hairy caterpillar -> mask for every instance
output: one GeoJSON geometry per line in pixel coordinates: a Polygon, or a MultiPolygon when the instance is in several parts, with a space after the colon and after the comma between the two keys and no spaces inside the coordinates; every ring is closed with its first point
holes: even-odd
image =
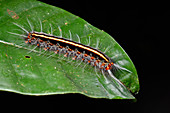
{"type": "MultiPolygon", "coordinates": [[[[50,51],[54,53],[53,55],[58,54],[62,55],[65,57],[71,57],[73,61],[74,60],[80,61],[80,62],[77,66],[81,64],[82,61],[88,65],[91,65],[95,70],[97,75],[97,70],[98,70],[105,76],[106,74],[112,77],[119,87],[120,86],[126,88],[114,75],[114,71],[116,71],[116,69],[123,70],[130,72],[130,71],[122,67],[121,67],[117,64],[115,62],[112,58],[109,57],[105,54],[108,48],[107,48],[104,53],[97,49],[99,44],[99,40],[97,40],[97,43],[95,48],[90,46],[90,37],[89,40],[89,44],[87,45],[81,43],[80,38],[77,34],[78,41],[77,42],[72,40],[72,35],[70,31],[69,30],[70,38],[66,38],[62,37],[62,31],[60,27],[58,27],[60,34],[61,35],[57,36],[53,35],[52,29],[53,29],[51,25],[51,33],[49,34],[42,32],[42,23],[40,20],[40,26],[41,30],[39,32],[33,30],[33,27],[28,19],[27,20],[27,21],[31,29],[31,31],[26,30],[25,28],[20,25],[16,23],[12,23],[15,25],[25,32],[25,34],[20,34],[9,32],[8,33],[19,36],[23,39],[23,43],[25,39],[25,42],[26,44],[35,46],[30,52],[34,51],[36,48],[40,48],[42,50],[46,51],[50,51]]],[[[51,56],[50,54],[49,58],[51,56]]]]}

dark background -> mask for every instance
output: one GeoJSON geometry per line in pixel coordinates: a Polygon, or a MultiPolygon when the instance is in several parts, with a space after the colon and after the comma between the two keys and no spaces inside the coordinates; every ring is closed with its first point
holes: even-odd
{"type": "Polygon", "coordinates": [[[60,112],[70,110],[69,112],[77,111],[82,112],[97,112],[101,111],[105,112],[123,112],[146,113],[170,113],[170,91],[168,87],[169,83],[168,84],[170,74],[166,73],[168,61],[167,57],[169,52],[165,52],[163,48],[168,47],[168,43],[169,32],[170,10],[166,4],[151,2],[153,3],[135,3],[125,2],[119,3],[112,1],[98,1],[94,2],[86,0],[85,1],[63,0],[56,0],[48,1],[42,0],[42,1],[55,6],[59,7],[68,11],[84,19],[91,24],[96,27],[103,30],[113,36],[117,42],[121,45],[128,54],[134,63],[136,67],[139,76],[140,84],[140,90],[139,94],[134,96],[138,99],[136,102],[128,100],[118,100],[96,99],[90,98],[83,95],[77,94],[56,95],[48,96],[42,96],[38,97],[34,96],[26,96],[18,94],[5,92],[1,92],[1,98],[7,98],[14,102],[7,103],[12,105],[16,102],[23,103],[30,103],[30,108],[36,107],[40,106],[40,109],[45,109],[47,108],[56,112],[60,112]]]}

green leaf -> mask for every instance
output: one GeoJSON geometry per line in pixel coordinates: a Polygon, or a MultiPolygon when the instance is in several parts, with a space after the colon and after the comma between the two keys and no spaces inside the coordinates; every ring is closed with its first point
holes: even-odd
{"type": "Polygon", "coordinates": [[[66,93],[80,93],[86,95],[90,97],[98,98],[119,99],[134,99],[134,96],[130,93],[128,89],[130,89],[133,94],[139,91],[139,83],[137,73],[135,68],[132,62],[128,56],[125,52],[111,36],[105,32],[96,28],[88,23],[84,20],[79,17],[72,14],[64,10],[38,1],[32,0],[2,0],[0,3],[1,10],[0,11],[0,90],[14,92],[22,94],[33,95],[65,94],[66,93]],[[33,51],[34,46],[24,44],[24,40],[18,36],[17,36],[8,32],[11,32],[24,35],[24,31],[13,23],[20,25],[26,29],[26,30],[31,31],[31,29],[28,23],[27,17],[35,31],[41,31],[40,20],[42,23],[43,32],[50,34],[51,30],[50,24],[51,24],[53,33],[55,35],[60,35],[58,27],[59,25],[62,30],[62,36],[68,38],[70,35],[69,31],[71,31],[73,40],[78,42],[77,33],[81,39],[81,43],[88,45],[89,36],[90,38],[90,46],[95,47],[97,39],[100,39],[99,46],[99,50],[104,52],[109,45],[110,49],[106,53],[110,58],[111,56],[118,65],[124,68],[123,70],[119,70],[115,72],[115,76],[128,88],[123,88],[110,76],[105,76],[100,72],[96,73],[95,68],[91,66],[84,63],[80,63],[79,61],[72,61],[71,58],[63,58],[63,55],[55,55],[49,58],[49,54],[53,54],[48,51],[43,53],[37,48],[33,51]]]}

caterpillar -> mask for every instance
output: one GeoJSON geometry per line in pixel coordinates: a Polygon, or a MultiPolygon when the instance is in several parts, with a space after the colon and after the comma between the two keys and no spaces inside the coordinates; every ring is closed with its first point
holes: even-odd
{"type": "Polygon", "coordinates": [[[124,88],[126,88],[126,86],[115,77],[113,73],[114,73],[115,69],[125,70],[126,71],[131,72],[125,68],[121,67],[117,64],[116,64],[114,60],[106,55],[105,52],[103,52],[97,49],[97,48],[99,41],[97,41],[96,48],[92,47],[90,47],[90,37],[89,40],[89,44],[87,45],[81,43],[80,40],[80,38],[77,34],[78,42],[72,40],[72,36],[70,31],[69,30],[70,37],[69,39],[67,38],[62,37],[62,31],[60,27],[58,25],[59,33],[60,31],[60,36],[57,36],[53,35],[52,28],[51,24],[50,23],[51,29],[51,33],[49,34],[42,32],[42,24],[41,20],[39,20],[40,22],[41,31],[35,31],[34,32],[33,27],[27,17],[27,21],[31,29],[31,31],[26,30],[25,28],[20,25],[16,23],[12,23],[15,25],[25,32],[25,34],[19,34],[11,32],[8,32],[8,33],[22,37],[23,40],[25,40],[25,44],[33,45],[35,46],[30,52],[37,48],[43,49],[45,51],[50,51],[54,53],[54,55],[57,54],[63,54],[64,57],[71,57],[73,61],[74,60],[78,60],[81,62],[83,62],[90,65],[95,68],[95,72],[98,69],[103,75],[104,77],[106,73],[107,74],[113,78],[118,84],[118,86],[120,86],[124,88]]]}

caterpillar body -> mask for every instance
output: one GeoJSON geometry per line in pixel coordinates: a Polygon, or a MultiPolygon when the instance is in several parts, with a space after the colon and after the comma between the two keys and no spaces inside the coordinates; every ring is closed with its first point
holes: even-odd
{"type": "Polygon", "coordinates": [[[92,47],[90,47],[90,37],[89,40],[89,44],[87,45],[81,43],[78,34],[77,37],[79,40],[78,42],[72,40],[72,36],[70,31],[69,30],[70,36],[70,38],[63,38],[62,35],[62,31],[60,27],[57,28],[59,28],[60,36],[57,36],[53,35],[52,28],[51,24],[50,23],[51,29],[51,33],[49,34],[42,32],[42,23],[40,20],[41,31],[39,32],[33,30],[33,27],[28,19],[27,20],[27,21],[31,29],[31,31],[27,31],[25,28],[18,24],[14,23],[13,24],[17,26],[25,32],[27,32],[24,34],[26,35],[9,32],[8,33],[22,37],[25,41],[25,43],[31,45],[35,45],[35,47],[29,52],[31,52],[36,48],[40,48],[41,50],[50,51],[54,52],[54,56],[56,54],[63,54],[65,58],[66,57],[71,57],[73,61],[74,60],[78,60],[82,62],[84,62],[94,67],[96,72],[96,69],[99,69],[102,73],[104,77],[106,73],[107,74],[112,77],[113,80],[118,83],[118,87],[126,88],[127,87],[114,76],[114,71],[117,70],[122,70],[130,72],[132,72],[122,67],[115,63],[115,61],[111,58],[106,55],[105,52],[102,52],[99,50],[97,48],[99,41],[97,41],[96,48],[92,47]]]}

